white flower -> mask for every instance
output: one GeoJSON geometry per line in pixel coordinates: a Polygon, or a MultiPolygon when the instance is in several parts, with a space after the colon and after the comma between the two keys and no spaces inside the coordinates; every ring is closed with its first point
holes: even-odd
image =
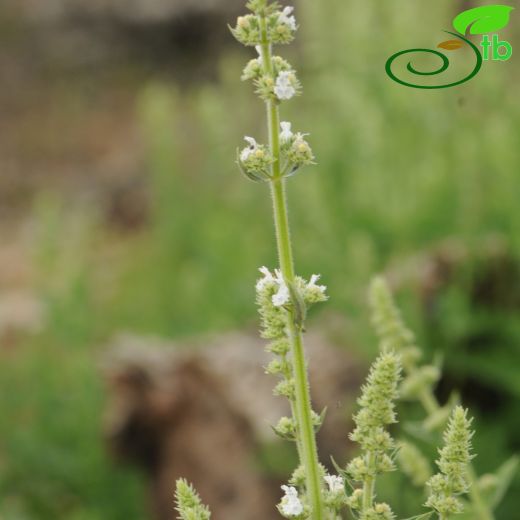
{"type": "Polygon", "coordinates": [[[279,287],[277,293],[273,295],[272,299],[273,305],[278,307],[284,305],[290,301],[290,294],[287,286],[281,273],[279,269],[275,269],[275,279],[279,287]]]}
{"type": "Polygon", "coordinates": [[[302,144],[307,144],[305,137],[309,136],[311,134],[307,133],[304,133],[298,132],[295,134],[294,145],[296,147],[297,147],[302,144]]]}
{"type": "Polygon", "coordinates": [[[256,140],[254,138],[247,136],[245,136],[244,139],[249,145],[250,148],[255,149],[258,147],[256,140]]]}
{"type": "Polygon", "coordinates": [[[274,283],[275,279],[267,267],[263,266],[258,270],[263,274],[264,277],[258,280],[256,286],[256,290],[259,291],[263,290],[263,289],[267,283],[274,283]]]}
{"type": "Polygon", "coordinates": [[[281,503],[281,510],[284,515],[289,516],[300,516],[303,512],[303,506],[298,496],[297,491],[293,486],[282,485],[281,487],[285,494],[282,498],[281,503]]]}
{"type": "Polygon", "coordinates": [[[295,95],[296,91],[294,87],[291,83],[292,72],[288,71],[281,71],[278,76],[275,84],[274,91],[279,100],[290,99],[295,95]]]}
{"type": "Polygon", "coordinates": [[[251,137],[245,135],[244,139],[247,143],[248,141],[249,146],[243,149],[240,155],[240,159],[243,163],[244,162],[248,159],[251,153],[257,149],[258,145],[255,139],[251,137]]]}
{"type": "Polygon", "coordinates": [[[283,143],[290,141],[293,136],[293,134],[291,130],[291,124],[292,123],[284,121],[280,123],[281,129],[280,137],[280,141],[283,143]]]}
{"type": "Polygon", "coordinates": [[[344,490],[344,481],[342,477],[335,475],[325,475],[324,479],[329,487],[329,490],[334,493],[335,492],[340,492],[344,490]]]}
{"type": "Polygon", "coordinates": [[[274,306],[279,307],[284,305],[290,301],[290,293],[281,273],[279,269],[275,269],[274,276],[267,267],[262,267],[258,270],[263,274],[263,278],[259,279],[256,284],[256,290],[261,291],[265,288],[267,284],[273,283],[277,288],[277,292],[272,297],[272,302],[274,306]]]}
{"type": "Polygon", "coordinates": [[[325,301],[327,298],[326,291],[327,287],[323,285],[317,285],[316,283],[319,279],[321,275],[313,274],[311,277],[309,282],[305,285],[304,292],[304,297],[307,303],[313,304],[325,301]]]}
{"type": "Polygon", "coordinates": [[[308,284],[307,285],[308,288],[317,288],[320,292],[325,293],[327,287],[323,285],[316,285],[316,283],[319,279],[321,275],[317,274],[313,274],[308,284]]]}
{"type": "Polygon", "coordinates": [[[278,20],[279,23],[282,23],[288,25],[292,31],[296,31],[296,21],[294,16],[290,16],[294,9],[294,7],[290,6],[286,6],[283,10],[279,15],[278,20]]]}
{"type": "Polygon", "coordinates": [[[262,47],[260,45],[256,45],[255,48],[255,49],[257,52],[260,58],[262,57],[262,47]]]}
{"type": "Polygon", "coordinates": [[[274,306],[279,307],[284,305],[289,302],[290,298],[290,294],[288,288],[283,280],[279,286],[277,293],[272,296],[272,302],[274,306]]]}

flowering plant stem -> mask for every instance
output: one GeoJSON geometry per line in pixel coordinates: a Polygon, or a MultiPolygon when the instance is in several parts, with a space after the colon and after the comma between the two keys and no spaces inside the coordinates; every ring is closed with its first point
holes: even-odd
{"type": "MultiPolygon", "coordinates": [[[[311,507],[313,520],[324,520],[324,511],[317,451],[314,429],[312,422],[310,396],[306,363],[303,348],[303,343],[301,327],[297,325],[293,309],[291,315],[288,321],[289,334],[293,366],[293,375],[295,383],[295,416],[297,432],[297,443],[299,455],[306,474],[306,484],[311,507]]],[[[270,183],[279,262],[282,275],[287,285],[292,285],[295,280],[294,265],[290,234],[285,187],[284,180],[281,175],[280,161],[279,112],[276,102],[267,99],[266,103],[270,149],[273,157],[270,183]]],[[[262,36],[261,50],[263,67],[268,74],[272,74],[272,63],[271,48],[267,38],[266,20],[263,16],[261,20],[262,36]]]]}
{"type": "Polygon", "coordinates": [[[373,506],[375,485],[376,459],[376,454],[372,451],[368,451],[366,457],[366,463],[368,470],[368,472],[363,484],[363,501],[362,510],[364,514],[373,506]]]}
{"type": "MultiPolygon", "coordinates": [[[[474,512],[479,520],[494,520],[494,515],[482,498],[478,486],[478,478],[471,462],[468,466],[468,476],[470,483],[469,494],[474,510],[474,512]]],[[[441,406],[430,388],[424,388],[419,396],[419,400],[424,409],[430,414],[437,412],[441,409],[441,406]]],[[[445,520],[447,519],[440,518],[440,520],[445,520]]]]}

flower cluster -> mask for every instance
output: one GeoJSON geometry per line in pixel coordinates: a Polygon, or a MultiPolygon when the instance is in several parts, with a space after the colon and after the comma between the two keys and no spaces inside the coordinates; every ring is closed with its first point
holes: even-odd
{"type": "MultiPolygon", "coordinates": [[[[273,44],[290,42],[297,27],[292,6],[279,8],[277,4],[269,4],[265,1],[257,0],[247,4],[254,14],[239,17],[235,28],[231,29],[234,36],[244,45],[254,45],[258,56],[250,60],[245,67],[241,76],[242,80],[250,80],[254,83],[255,91],[261,99],[268,103],[271,109],[277,110],[277,106],[283,101],[289,100],[301,92],[301,86],[295,71],[289,62],[279,56],[272,55],[271,48],[273,44]]],[[[247,137],[248,146],[237,153],[237,162],[241,171],[249,179],[257,182],[273,180],[292,175],[302,167],[314,163],[314,155],[304,133],[292,133],[290,123],[283,121],[280,126],[281,130],[275,128],[274,145],[278,152],[279,157],[273,157],[274,151],[256,143],[253,138],[247,137]]]]}
{"type": "Polygon", "coordinates": [[[247,5],[253,14],[238,17],[235,27],[231,28],[231,32],[239,42],[247,46],[254,46],[266,42],[277,44],[289,44],[294,38],[294,34],[297,29],[296,20],[292,13],[294,9],[291,5],[282,9],[275,3],[269,4],[265,1],[252,1],[247,5]]]}
{"type": "Polygon", "coordinates": [[[293,137],[287,151],[287,161],[290,172],[292,174],[298,169],[303,166],[314,163],[314,157],[311,149],[304,137],[309,134],[296,133],[293,137]]]}
{"type": "Polygon", "coordinates": [[[325,491],[325,503],[328,508],[336,514],[339,515],[341,510],[347,503],[347,497],[345,489],[345,480],[342,476],[334,475],[326,475],[323,477],[327,487],[325,491]]]}
{"type": "MultiPolygon", "coordinates": [[[[474,490],[470,497],[472,514],[479,520],[492,519],[492,507],[483,495],[485,491],[481,487],[484,477],[476,481],[467,470],[471,467],[470,460],[471,421],[467,419],[466,413],[458,404],[459,397],[454,393],[444,405],[440,404],[434,393],[434,387],[440,376],[440,369],[436,366],[418,364],[420,357],[413,335],[406,327],[389,289],[383,278],[379,277],[372,282],[370,293],[374,325],[380,337],[382,350],[391,347],[396,348],[403,356],[403,368],[407,376],[400,387],[400,393],[409,399],[416,399],[422,406],[427,415],[422,423],[415,423],[413,427],[415,437],[425,439],[431,438],[432,433],[445,428],[449,419],[444,437],[446,445],[440,452],[439,467],[440,473],[432,477],[430,464],[416,447],[407,441],[401,445],[398,455],[399,464],[404,473],[408,475],[415,485],[422,486],[426,480],[431,493],[426,505],[436,511],[441,520],[462,509],[463,502],[456,497],[466,492],[471,484],[474,490]]],[[[511,479],[507,475],[502,482],[503,489],[507,488],[511,479]]],[[[506,462],[504,466],[516,467],[516,460],[506,462]]],[[[501,469],[491,479],[500,473],[501,469]]]]}
{"type": "Polygon", "coordinates": [[[467,418],[467,411],[458,405],[453,412],[444,435],[444,446],[439,452],[440,457],[437,461],[440,472],[429,479],[427,486],[430,491],[426,506],[436,511],[441,518],[446,518],[450,515],[463,512],[463,503],[456,497],[468,491],[468,476],[467,471],[468,465],[472,458],[471,451],[471,439],[473,435],[471,428],[472,420],[467,418]]]}
{"type": "Polygon", "coordinates": [[[238,155],[237,163],[243,174],[253,181],[264,181],[270,178],[269,168],[273,160],[266,146],[258,144],[254,138],[247,136],[243,139],[248,143],[246,147],[242,149],[238,155]]]}
{"type": "Polygon", "coordinates": [[[387,503],[378,503],[364,511],[360,517],[360,520],[395,520],[395,516],[390,507],[387,503]]]}
{"type": "Polygon", "coordinates": [[[327,300],[326,286],[317,284],[321,275],[312,275],[309,281],[297,276],[293,283],[289,284],[285,281],[280,271],[276,268],[272,274],[266,267],[260,267],[260,271],[263,276],[256,283],[257,302],[262,324],[262,336],[268,339],[277,339],[287,337],[287,320],[289,316],[288,310],[293,310],[298,318],[303,319],[309,306],[327,300]]]}
{"type": "Polygon", "coordinates": [[[301,92],[301,85],[298,79],[295,71],[287,61],[279,56],[272,56],[267,68],[262,57],[263,47],[258,45],[255,48],[258,54],[258,58],[253,59],[248,62],[243,70],[241,78],[243,81],[252,80],[254,84],[256,93],[265,101],[272,101],[277,103],[283,100],[288,100],[301,92]]]}
{"type": "Polygon", "coordinates": [[[278,100],[288,100],[295,96],[297,91],[298,86],[297,79],[293,71],[287,70],[289,71],[282,71],[277,75],[276,80],[274,84],[273,91],[275,95],[278,100]]]}
{"type": "Polygon", "coordinates": [[[295,18],[292,13],[295,9],[291,6],[286,6],[282,11],[274,13],[268,20],[268,40],[274,43],[283,44],[290,43],[294,38],[294,34],[297,30],[297,26],[295,18]]]}
{"type": "Polygon", "coordinates": [[[358,401],[361,409],[354,417],[356,427],[350,436],[352,440],[360,444],[363,450],[374,451],[387,451],[393,447],[393,442],[385,427],[396,422],[395,401],[398,396],[398,384],[400,380],[401,367],[399,357],[390,351],[380,355],[374,363],[370,370],[367,381],[362,390],[362,394],[358,401]]]}
{"type": "MultiPolygon", "coordinates": [[[[292,126],[290,122],[282,121],[280,125],[280,158],[282,163],[281,172],[281,176],[285,177],[293,175],[299,168],[314,163],[314,157],[311,148],[305,138],[308,134],[298,132],[294,134],[291,129],[292,126]]],[[[266,146],[258,144],[254,138],[247,136],[244,139],[248,144],[238,154],[237,163],[243,174],[251,180],[256,181],[266,181],[272,179],[270,172],[270,167],[273,161],[272,157],[266,146]]]]}
{"type": "Polygon", "coordinates": [[[365,505],[360,512],[360,518],[367,520],[375,518],[387,520],[394,517],[386,504],[373,504],[372,491],[376,476],[381,473],[395,470],[395,465],[390,455],[395,446],[394,441],[386,429],[388,425],[396,422],[395,406],[394,402],[398,396],[398,386],[401,375],[401,366],[399,357],[392,352],[386,352],[381,354],[370,369],[367,381],[362,390],[362,394],[358,402],[361,408],[354,418],[356,427],[349,437],[361,446],[362,454],[354,459],[347,465],[346,472],[353,481],[363,484],[363,490],[356,490],[349,501],[351,509],[357,510],[361,504],[365,505]]]}
{"type": "Polygon", "coordinates": [[[236,27],[230,29],[232,33],[239,42],[247,46],[254,46],[260,44],[262,40],[262,36],[261,19],[255,13],[237,17],[236,27]]]}
{"type": "MultiPolygon", "coordinates": [[[[280,270],[276,269],[273,274],[265,267],[261,267],[259,270],[263,276],[257,281],[256,288],[257,291],[264,291],[267,287],[276,288],[276,292],[272,297],[272,302],[274,306],[279,307],[283,306],[289,303],[290,299],[290,293],[288,287],[281,274],[280,270]]],[[[308,282],[300,277],[296,277],[295,286],[302,296],[305,303],[310,304],[326,301],[327,297],[326,292],[326,286],[317,284],[320,278],[320,274],[313,274],[308,282]]]]}
{"type": "MultiPolygon", "coordinates": [[[[264,72],[262,56],[262,46],[256,46],[255,48],[258,54],[258,58],[251,59],[246,65],[243,70],[241,78],[244,81],[253,80],[258,90],[259,84],[255,81],[261,78],[264,72]]],[[[274,77],[278,78],[282,72],[291,72],[294,76],[295,73],[288,61],[279,56],[272,56],[271,61],[274,77]]],[[[275,81],[273,79],[272,84],[273,93],[275,81]]],[[[297,85],[298,89],[302,89],[298,82],[297,85]]]]}
{"type": "Polygon", "coordinates": [[[203,505],[198,495],[191,485],[185,479],[179,479],[176,483],[175,497],[177,506],[176,509],[178,511],[180,520],[210,520],[211,515],[207,507],[203,505]]]}
{"type": "Polygon", "coordinates": [[[295,171],[301,167],[310,164],[314,163],[314,157],[311,149],[305,138],[308,134],[304,134],[299,132],[295,133],[292,132],[292,126],[290,122],[283,121],[280,125],[281,130],[280,135],[280,140],[282,155],[286,161],[283,167],[283,170],[286,175],[291,175],[295,171]]]}
{"type": "MultiPolygon", "coordinates": [[[[268,374],[279,374],[282,378],[274,390],[274,394],[286,396],[291,401],[294,397],[294,384],[289,356],[288,319],[298,319],[301,327],[309,305],[327,300],[326,286],[317,284],[320,275],[312,275],[309,281],[297,276],[293,284],[287,284],[279,270],[272,272],[265,267],[260,267],[261,277],[256,284],[256,294],[262,326],[262,337],[273,340],[266,349],[276,356],[265,369],[268,374]]],[[[294,438],[294,420],[283,417],[275,428],[276,433],[285,438],[294,438]]],[[[316,414],[314,421],[317,427],[321,424],[320,416],[316,414]]]]}

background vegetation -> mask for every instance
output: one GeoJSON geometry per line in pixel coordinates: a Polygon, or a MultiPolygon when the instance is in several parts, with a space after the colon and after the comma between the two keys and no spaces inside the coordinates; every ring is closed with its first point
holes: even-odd
{"type": "MultiPolygon", "coordinates": [[[[43,321],[36,331],[13,335],[2,317],[0,358],[0,517],[5,520],[125,520],[145,517],[142,481],[132,471],[115,467],[106,455],[100,436],[104,395],[98,360],[113,333],[124,330],[176,338],[208,331],[222,331],[256,323],[252,289],[258,265],[275,265],[267,190],[241,179],[232,160],[245,132],[261,137],[264,114],[249,89],[237,81],[247,56],[228,36],[217,55],[196,53],[177,70],[176,63],[152,62],[141,56],[78,71],[49,62],[34,68],[34,83],[3,96],[16,132],[6,134],[1,151],[6,166],[12,154],[24,158],[15,163],[27,168],[27,177],[11,179],[8,166],[2,170],[5,248],[15,247],[25,275],[1,278],[2,298],[21,288],[45,306],[43,321]],[[117,160],[102,159],[117,142],[117,160]],[[117,171],[116,194],[110,180],[112,170],[117,171]],[[100,143],[87,140],[100,131],[100,143]],[[100,117],[106,109],[113,119],[100,117]]],[[[305,96],[291,102],[286,118],[299,130],[308,131],[319,166],[307,169],[289,188],[298,270],[304,275],[319,271],[331,289],[327,312],[344,316],[344,341],[369,361],[375,352],[376,342],[369,326],[365,292],[372,274],[385,270],[396,284],[407,317],[428,353],[443,352],[446,371],[439,392],[444,398],[457,386],[476,415],[478,470],[491,471],[520,445],[520,177],[520,110],[517,87],[520,77],[518,61],[486,63],[477,78],[458,88],[435,91],[411,90],[392,83],[384,73],[384,62],[391,53],[414,46],[432,47],[464,5],[446,1],[428,3],[400,0],[384,3],[300,0],[297,4],[300,43],[288,53],[301,73],[305,96]]],[[[500,519],[512,519],[519,507],[519,479],[498,513],[500,519]]],[[[5,32],[3,39],[15,49],[24,36],[24,27],[5,32]]],[[[509,28],[500,34],[520,49],[515,14],[509,28]]],[[[193,25],[194,35],[212,29],[193,25]]],[[[4,67],[11,78],[16,70],[4,67]]]]}

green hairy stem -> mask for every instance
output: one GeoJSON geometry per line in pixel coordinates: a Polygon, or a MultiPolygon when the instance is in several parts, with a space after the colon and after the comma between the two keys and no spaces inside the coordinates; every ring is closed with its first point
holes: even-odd
{"type": "MultiPolygon", "coordinates": [[[[321,489],[318,457],[314,429],[311,416],[312,412],[307,371],[304,353],[301,327],[296,324],[295,315],[289,319],[289,334],[293,365],[293,373],[295,384],[295,414],[298,444],[300,453],[301,461],[306,473],[306,481],[312,513],[313,520],[323,520],[324,516],[322,493],[321,489]]],[[[269,141],[273,158],[270,183],[279,262],[282,275],[288,285],[294,284],[295,280],[294,265],[291,241],[284,179],[280,175],[280,159],[279,120],[278,106],[272,100],[266,101],[268,120],[269,141]]],[[[266,38],[265,18],[262,18],[263,41],[262,46],[262,60],[264,68],[268,73],[272,73],[271,50],[266,38]]]]}
{"type": "Polygon", "coordinates": [[[366,458],[369,475],[365,479],[363,486],[363,503],[362,512],[365,513],[373,506],[375,486],[375,477],[372,475],[375,473],[376,455],[374,452],[369,451],[366,458]]]}

